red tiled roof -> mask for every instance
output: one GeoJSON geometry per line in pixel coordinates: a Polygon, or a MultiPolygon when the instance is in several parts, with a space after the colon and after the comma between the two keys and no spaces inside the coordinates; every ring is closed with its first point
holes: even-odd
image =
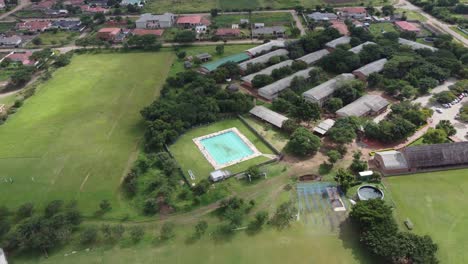
{"type": "Polygon", "coordinates": [[[11,61],[18,62],[22,62],[23,65],[33,65],[37,62],[33,60],[30,60],[29,58],[32,54],[32,52],[28,52],[30,51],[26,52],[16,52],[8,55],[5,57],[11,60],[11,61]]]}
{"type": "Polygon", "coordinates": [[[183,16],[178,18],[177,20],[177,24],[200,24],[202,21],[202,16],[199,16],[195,15],[193,16],[183,16]]]}
{"type": "Polygon", "coordinates": [[[50,27],[51,26],[51,22],[49,21],[29,21],[25,22],[21,22],[16,25],[16,28],[20,30],[26,30],[33,31],[44,30],[50,27]]]}
{"type": "Polygon", "coordinates": [[[225,28],[224,28],[217,29],[216,34],[218,36],[237,35],[240,35],[240,31],[241,32],[239,29],[225,28]]]}
{"type": "Polygon", "coordinates": [[[86,12],[95,13],[106,13],[110,10],[100,7],[92,7],[85,5],[84,5],[80,7],[82,11],[86,12]]]}
{"type": "Polygon", "coordinates": [[[131,32],[135,35],[141,36],[144,35],[151,35],[162,36],[164,32],[164,30],[162,29],[157,29],[153,30],[147,29],[135,29],[131,32]]]}
{"type": "Polygon", "coordinates": [[[121,30],[120,28],[102,28],[97,32],[100,33],[106,33],[110,34],[115,35],[119,34],[121,30]]]}
{"type": "Polygon", "coordinates": [[[366,13],[366,9],[363,7],[344,7],[346,8],[342,8],[343,13],[344,12],[351,13],[366,13]]]}
{"type": "Polygon", "coordinates": [[[332,20],[331,23],[333,28],[337,29],[340,33],[340,34],[345,35],[349,35],[349,31],[348,28],[344,22],[335,20],[332,20]]]}
{"type": "Polygon", "coordinates": [[[419,26],[418,28],[415,24],[407,22],[408,21],[396,21],[395,23],[397,27],[398,27],[403,30],[407,31],[411,31],[415,32],[420,31],[419,26]]]}

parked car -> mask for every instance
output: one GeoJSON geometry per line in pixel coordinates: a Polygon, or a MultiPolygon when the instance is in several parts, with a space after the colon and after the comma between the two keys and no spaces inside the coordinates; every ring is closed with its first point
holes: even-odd
{"type": "Polygon", "coordinates": [[[443,112],[440,108],[436,108],[435,111],[438,113],[443,113],[443,112]]]}
{"type": "Polygon", "coordinates": [[[445,108],[449,108],[452,106],[449,104],[443,104],[441,105],[445,108]]]}

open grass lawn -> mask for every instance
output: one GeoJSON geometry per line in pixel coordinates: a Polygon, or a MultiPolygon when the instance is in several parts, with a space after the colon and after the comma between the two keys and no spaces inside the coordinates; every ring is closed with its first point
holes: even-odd
{"type": "MultiPolygon", "coordinates": [[[[196,177],[196,182],[208,177],[210,172],[215,170],[212,165],[208,162],[199,149],[195,144],[192,139],[226,129],[235,127],[252,142],[261,153],[266,154],[273,154],[273,151],[266,145],[238,119],[229,119],[193,129],[182,135],[174,144],[169,147],[176,160],[177,160],[185,174],[188,175],[188,170],[192,170],[196,177]]],[[[224,168],[234,173],[243,171],[256,164],[269,160],[269,158],[262,156],[261,156],[224,168]]]]}
{"type": "Polygon", "coordinates": [[[73,39],[79,35],[80,34],[76,32],[64,31],[59,31],[55,32],[50,31],[42,33],[36,38],[40,38],[42,42],[42,44],[38,45],[34,45],[31,40],[28,44],[28,46],[32,47],[45,46],[64,45],[70,43],[73,39]]]}
{"type": "Polygon", "coordinates": [[[396,9],[395,12],[397,13],[401,13],[406,12],[407,19],[410,20],[418,20],[422,22],[428,21],[426,20],[428,19],[419,13],[419,12],[411,10],[403,9],[396,9]]]}
{"type": "Polygon", "coordinates": [[[403,222],[407,217],[414,223],[414,232],[420,234],[427,234],[431,236],[439,246],[439,252],[438,256],[442,263],[467,263],[468,255],[466,248],[468,244],[468,230],[466,227],[468,223],[468,203],[466,191],[468,188],[468,169],[456,170],[401,176],[386,178],[385,182],[387,186],[391,191],[394,200],[396,204],[396,208],[395,212],[400,225],[404,228],[403,222]]]}
{"type": "MultiPolygon", "coordinates": [[[[290,25],[293,19],[290,13],[285,12],[283,13],[253,13],[251,16],[251,23],[265,23],[266,26],[285,25],[290,25]]],[[[232,24],[239,24],[241,19],[249,19],[249,14],[236,15],[219,15],[213,19],[219,27],[231,27],[232,24]]],[[[236,3],[235,1],[230,3],[236,3]]]]}
{"type": "Polygon", "coordinates": [[[4,23],[0,23],[0,33],[3,33],[8,31],[14,28],[15,27],[15,23],[12,23],[6,22],[4,23]]]}
{"type": "Polygon", "coordinates": [[[273,126],[256,118],[248,116],[249,117],[245,117],[245,118],[249,124],[253,127],[265,138],[278,150],[280,151],[284,148],[287,143],[289,139],[289,137],[287,134],[273,126]]]}
{"type": "Polygon", "coordinates": [[[35,95],[27,100],[15,115],[11,116],[5,124],[0,127],[0,202],[13,209],[25,202],[34,202],[38,207],[54,199],[69,200],[76,199],[84,214],[89,216],[96,211],[101,200],[106,198],[111,202],[113,209],[107,216],[111,217],[134,212],[120,196],[119,187],[120,181],[138,153],[144,127],[139,111],[156,97],[168,71],[165,62],[170,63],[174,58],[173,53],[161,52],[157,53],[99,54],[76,55],[70,65],[56,71],[51,79],[39,87],[35,95]],[[11,178],[13,182],[7,183],[3,180],[11,178]]]}
{"type": "Polygon", "coordinates": [[[375,36],[380,35],[386,32],[397,32],[396,28],[395,27],[392,23],[374,23],[370,25],[369,29],[371,33],[375,36]]]}
{"type": "Polygon", "coordinates": [[[31,17],[37,18],[35,17],[40,18],[44,17],[44,13],[39,10],[21,10],[19,11],[14,13],[14,15],[20,18],[33,18],[31,17]]]}

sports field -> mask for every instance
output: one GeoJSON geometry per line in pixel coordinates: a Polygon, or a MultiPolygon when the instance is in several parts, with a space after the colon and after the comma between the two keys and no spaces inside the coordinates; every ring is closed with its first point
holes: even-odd
{"type": "Polygon", "coordinates": [[[165,66],[173,60],[173,53],[161,52],[157,53],[144,53],[77,55],[73,58],[71,64],[56,71],[50,80],[40,85],[35,95],[28,99],[15,115],[11,116],[5,124],[0,127],[0,202],[12,208],[26,202],[33,202],[38,205],[54,199],[70,200],[77,199],[80,207],[86,215],[94,214],[101,199],[108,199],[112,205],[112,209],[108,216],[119,216],[133,212],[127,204],[120,199],[118,190],[120,181],[138,153],[144,127],[139,111],[156,97],[169,69],[165,66]]]}
{"type": "MultiPolygon", "coordinates": [[[[215,170],[213,167],[203,155],[200,150],[193,141],[193,139],[199,137],[234,127],[238,129],[241,133],[249,139],[262,154],[274,154],[272,150],[266,145],[238,119],[232,119],[214,123],[210,125],[196,128],[189,131],[181,136],[174,144],[169,147],[172,153],[186,175],[189,169],[195,174],[196,182],[209,176],[209,173],[215,170]]],[[[231,166],[224,168],[234,173],[243,171],[247,169],[251,166],[269,160],[269,157],[259,156],[231,166]]]]}
{"type": "Polygon", "coordinates": [[[468,223],[468,197],[466,193],[468,186],[468,169],[462,170],[455,170],[394,177],[386,178],[385,182],[392,194],[393,199],[396,204],[396,214],[399,224],[404,228],[403,222],[407,217],[414,223],[414,232],[421,234],[429,234],[439,246],[439,258],[442,263],[467,263],[468,259],[468,254],[466,250],[466,245],[468,245],[468,230],[466,227],[468,223]]]}

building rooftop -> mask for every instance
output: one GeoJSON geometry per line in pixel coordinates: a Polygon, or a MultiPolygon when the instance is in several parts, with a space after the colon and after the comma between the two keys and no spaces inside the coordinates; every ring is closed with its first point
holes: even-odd
{"type": "Polygon", "coordinates": [[[419,27],[412,23],[405,21],[396,21],[395,24],[396,26],[405,31],[418,32],[420,31],[419,27]]]}
{"type": "Polygon", "coordinates": [[[240,29],[226,28],[220,28],[218,29],[217,29],[215,34],[218,36],[225,36],[240,35],[241,32],[240,29]]]}
{"type": "Polygon", "coordinates": [[[320,20],[324,21],[329,20],[333,20],[338,18],[336,14],[332,13],[327,13],[313,12],[315,13],[308,14],[307,17],[309,18],[317,21],[320,20]]]}
{"type": "Polygon", "coordinates": [[[279,63],[266,68],[258,72],[242,77],[241,80],[245,82],[249,82],[250,83],[256,75],[271,75],[272,71],[275,69],[281,68],[287,66],[291,66],[293,62],[293,60],[287,60],[279,63]]]}
{"type": "Polygon", "coordinates": [[[318,124],[314,129],[314,131],[322,135],[325,135],[328,131],[335,123],[336,122],[332,119],[326,119],[318,124]]]}
{"type": "Polygon", "coordinates": [[[370,63],[359,68],[352,72],[355,73],[359,73],[364,75],[365,76],[369,76],[370,74],[382,71],[387,61],[388,60],[384,58],[370,63]]]}
{"type": "Polygon", "coordinates": [[[343,21],[337,20],[332,20],[331,22],[331,26],[339,31],[340,34],[345,35],[349,35],[349,31],[347,26],[343,21]]]}
{"type": "Polygon", "coordinates": [[[310,53],[301,57],[295,60],[300,60],[310,65],[315,63],[317,62],[322,58],[330,53],[328,50],[324,49],[318,51],[310,53]]]}
{"type": "Polygon", "coordinates": [[[270,100],[276,98],[277,94],[290,86],[291,83],[294,78],[297,77],[309,78],[309,73],[312,68],[307,68],[309,69],[302,70],[295,73],[289,76],[279,80],[273,83],[258,89],[258,93],[263,97],[270,100]]]}
{"type": "Polygon", "coordinates": [[[288,118],[285,116],[271,110],[263,106],[255,106],[255,107],[251,109],[249,113],[265,121],[270,123],[279,128],[281,128],[283,124],[288,118]]]}
{"type": "Polygon", "coordinates": [[[226,57],[222,58],[218,60],[201,65],[202,69],[206,71],[211,72],[215,70],[222,65],[228,62],[232,62],[239,63],[249,59],[250,57],[249,55],[244,52],[236,54],[226,57]]]}
{"type": "Polygon", "coordinates": [[[410,46],[413,50],[422,49],[429,49],[432,51],[436,51],[439,49],[430,46],[413,41],[408,40],[403,38],[399,38],[399,40],[398,40],[400,45],[405,45],[410,46]]]}
{"type": "Polygon", "coordinates": [[[285,49],[278,49],[260,56],[249,60],[239,64],[239,66],[243,71],[247,70],[249,64],[265,63],[269,61],[270,58],[277,56],[286,56],[290,53],[285,49]]]}
{"type": "Polygon", "coordinates": [[[326,47],[335,49],[338,45],[344,44],[348,44],[350,42],[351,38],[348,36],[344,36],[339,38],[338,38],[331,41],[325,44],[326,47]]]}
{"type": "Polygon", "coordinates": [[[351,13],[365,13],[367,12],[365,8],[363,7],[346,7],[341,9],[342,12],[351,13]]]}
{"type": "Polygon", "coordinates": [[[429,169],[435,167],[453,166],[464,165],[468,165],[468,142],[458,142],[454,143],[436,144],[429,145],[413,146],[402,149],[402,153],[403,153],[408,163],[410,168],[421,169],[429,169]]]}
{"type": "Polygon", "coordinates": [[[337,111],[337,115],[342,116],[356,116],[358,117],[363,116],[370,112],[377,112],[381,110],[389,105],[388,101],[382,97],[378,95],[364,95],[355,101],[345,106],[337,111]]]}
{"type": "Polygon", "coordinates": [[[354,76],[353,75],[348,73],[344,73],[344,74],[339,75],[319,85],[314,87],[307,91],[303,93],[303,96],[307,99],[309,99],[315,101],[320,101],[324,98],[326,98],[333,94],[334,92],[342,82],[348,81],[350,80],[354,80],[354,76]]]}
{"type": "Polygon", "coordinates": [[[133,29],[132,32],[133,35],[141,36],[146,35],[152,35],[159,36],[159,37],[163,35],[164,31],[163,29],[142,29],[136,28],[138,29],[133,29]]]}
{"type": "Polygon", "coordinates": [[[117,34],[122,30],[119,28],[102,28],[97,32],[100,33],[106,33],[113,34],[117,34]]]}
{"type": "Polygon", "coordinates": [[[275,48],[283,48],[286,46],[284,41],[273,40],[271,41],[258,46],[252,48],[245,51],[248,53],[252,56],[256,56],[262,53],[267,52],[275,48]]]}
{"type": "Polygon", "coordinates": [[[364,46],[369,45],[377,45],[377,44],[373,42],[372,42],[369,41],[365,42],[350,49],[348,50],[356,54],[360,53],[362,50],[364,46]]]}
{"type": "Polygon", "coordinates": [[[142,14],[136,22],[156,21],[164,21],[171,22],[175,17],[175,15],[171,13],[165,13],[161,15],[154,15],[150,13],[144,13],[146,14],[142,14]]]}
{"type": "Polygon", "coordinates": [[[401,152],[393,150],[389,151],[377,152],[374,154],[380,156],[383,162],[383,165],[385,169],[392,169],[390,170],[399,169],[407,169],[408,165],[406,160],[404,156],[401,152]]]}
{"type": "Polygon", "coordinates": [[[257,34],[270,35],[278,33],[283,33],[286,31],[285,27],[281,26],[271,26],[273,27],[268,27],[254,28],[252,31],[252,32],[255,36],[257,34]]]}

